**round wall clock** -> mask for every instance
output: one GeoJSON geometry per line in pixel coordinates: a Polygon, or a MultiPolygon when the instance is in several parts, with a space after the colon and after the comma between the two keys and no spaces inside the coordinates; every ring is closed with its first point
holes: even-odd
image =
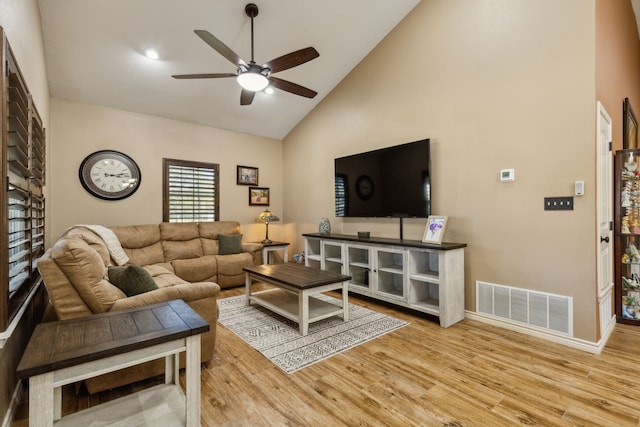
{"type": "Polygon", "coordinates": [[[368,175],[362,175],[357,178],[356,183],[356,192],[359,198],[363,200],[368,200],[372,197],[374,190],[374,185],[373,181],[368,175]]]}
{"type": "Polygon", "coordinates": [[[114,150],[101,150],[88,155],[82,162],[79,169],[79,178],[82,185],[90,194],[101,199],[108,200],[119,200],[131,196],[139,187],[141,180],[141,175],[139,167],[134,160],[125,154],[114,150]]]}

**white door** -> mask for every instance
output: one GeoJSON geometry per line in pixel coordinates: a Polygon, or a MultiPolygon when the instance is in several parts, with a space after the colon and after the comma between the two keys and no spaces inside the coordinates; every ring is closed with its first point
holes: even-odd
{"type": "Polygon", "coordinates": [[[597,218],[598,226],[597,245],[599,249],[597,262],[598,280],[598,298],[600,309],[600,335],[604,332],[613,315],[612,311],[613,275],[613,243],[612,220],[612,154],[611,150],[612,132],[612,123],[610,117],[600,102],[598,102],[597,141],[597,151],[598,155],[597,162],[597,218]]]}

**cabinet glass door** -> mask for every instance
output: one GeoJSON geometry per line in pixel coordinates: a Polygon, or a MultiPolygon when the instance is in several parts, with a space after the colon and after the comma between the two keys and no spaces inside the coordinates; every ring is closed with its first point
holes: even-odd
{"type": "Polygon", "coordinates": [[[386,296],[392,298],[405,300],[405,294],[404,281],[406,261],[404,251],[400,250],[384,249],[377,249],[377,274],[376,293],[382,296],[386,296]]]}
{"type": "Polygon", "coordinates": [[[348,270],[346,274],[351,275],[350,286],[351,288],[356,287],[361,291],[363,290],[367,291],[371,289],[370,275],[371,269],[370,248],[363,246],[347,245],[347,266],[348,270]]]}
{"type": "Polygon", "coordinates": [[[640,164],[640,150],[621,150],[616,153],[615,163],[616,169],[615,235],[616,301],[616,315],[619,322],[625,323],[640,324],[640,164]]]}

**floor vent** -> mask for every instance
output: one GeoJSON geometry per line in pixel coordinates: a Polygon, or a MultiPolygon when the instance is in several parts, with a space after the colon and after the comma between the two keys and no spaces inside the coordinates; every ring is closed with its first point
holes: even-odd
{"type": "Polygon", "coordinates": [[[480,281],[476,281],[476,312],[494,317],[508,320],[568,335],[573,337],[573,298],[569,297],[517,288],[480,281]]]}

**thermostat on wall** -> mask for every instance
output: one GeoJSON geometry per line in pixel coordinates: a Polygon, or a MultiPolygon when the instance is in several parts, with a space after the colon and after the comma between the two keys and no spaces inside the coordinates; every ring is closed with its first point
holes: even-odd
{"type": "Polygon", "coordinates": [[[513,169],[504,169],[500,171],[500,181],[503,182],[510,182],[515,181],[515,170],[513,169]]]}

